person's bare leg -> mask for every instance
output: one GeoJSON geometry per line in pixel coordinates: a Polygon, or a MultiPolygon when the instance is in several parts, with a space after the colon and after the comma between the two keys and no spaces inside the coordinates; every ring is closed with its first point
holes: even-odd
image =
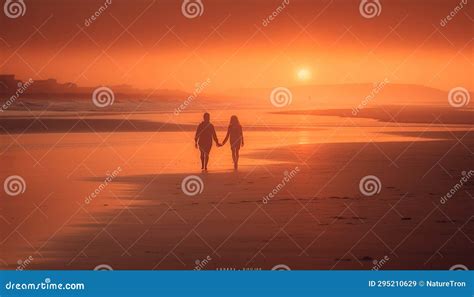
{"type": "Polygon", "coordinates": [[[239,148],[236,148],[235,151],[235,159],[234,163],[235,161],[235,166],[234,166],[236,170],[238,168],[239,154],[239,148]]]}
{"type": "Polygon", "coordinates": [[[232,148],[232,157],[234,165],[234,169],[237,169],[238,167],[238,150],[236,148],[232,148]]]}
{"type": "Polygon", "coordinates": [[[235,150],[233,148],[231,150],[233,163],[234,165],[234,169],[235,167],[235,161],[236,163],[235,156],[235,150]]]}
{"type": "Polygon", "coordinates": [[[205,152],[207,153],[204,153],[204,170],[207,170],[207,168],[209,160],[209,153],[205,152]]]}
{"type": "Polygon", "coordinates": [[[201,169],[203,170],[205,167],[205,153],[201,150],[200,158],[201,160],[201,169]]]}
{"type": "Polygon", "coordinates": [[[240,148],[236,148],[236,164],[238,164],[239,160],[239,152],[240,148]]]}

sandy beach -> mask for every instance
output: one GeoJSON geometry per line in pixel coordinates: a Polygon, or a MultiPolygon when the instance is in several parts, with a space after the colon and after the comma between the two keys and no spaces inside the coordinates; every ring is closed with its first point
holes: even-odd
{"type": "MultiPolygon", "coordinates": [[[[448,269],[457,263],[472,267],[473,195],[474,177],[443,203],[442,198],[466,175],[472,172],[474,139],[472,126],[419,123],[392,123],[366,118],[350,118],[294,114],[282,115],[260,112],[255,116],[241,111],[247,145],[241,150],[241,165],[238,171],[232,171],[229,147],[212,148],[209,173],[200,173],[198,154],[193,145],[194,121],[199,121],[200,113],[186,113],[160,131],[150,132],[173,115],[139,115],[110,133],[118,118],[99,121],[89,118],[74,126],[74,118],[42,120],[50,130],[47,134],[35,122],[31,132],[20,134],[21,125],[7,127],[11,132],[2,134],[2,163],[10,165],[1,169],[2,179],[13,171],[26,180],[26,192],[14,197],[2,196],[1,263],[3,269],[94,269],[97,265],[106,264],[115,269],[269,269],[281,263],[293,269],[448,269]],[[359,185],[362,178],[371,174],[380,180],[379,194],[364,196],[359,185]],[[181,184],[187,176],[196,176],[203,182],[196,196],[186,195],[181,184]]],[[[219,137],[223,139],[229,111],[215,112],[214,117],[219,137]]]]}

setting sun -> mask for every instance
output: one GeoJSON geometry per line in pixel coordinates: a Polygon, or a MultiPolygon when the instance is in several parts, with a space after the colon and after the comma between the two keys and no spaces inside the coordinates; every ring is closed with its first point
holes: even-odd
{"type": "Polygon", "coordinates": [[[297,74],[298,80],[303,81],[307,81],[311,79],[311,73],[309,69],[305,68],[302,68],[298,70],[297,74]]]}

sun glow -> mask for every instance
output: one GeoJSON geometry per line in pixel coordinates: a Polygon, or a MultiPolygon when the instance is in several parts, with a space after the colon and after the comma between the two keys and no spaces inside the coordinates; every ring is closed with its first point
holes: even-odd
{"type": "Polygon", "coordinates": [[[311,79],[311,71],[309,69],[305,68],[302,68],[298,70],[297,73],[298,80],[303,81],[307,81],[311,79]]]}

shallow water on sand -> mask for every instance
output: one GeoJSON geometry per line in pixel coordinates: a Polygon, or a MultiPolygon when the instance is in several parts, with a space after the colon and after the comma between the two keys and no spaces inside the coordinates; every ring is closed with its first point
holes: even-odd
{"type": "MultiPolygon", "coordinates": [[[[199,123],[202,114],[189,112],[176,115],[171,113],[141,114],[88,115],[91,132],[34,133],[0,134],[1,165],[0,174],[2,180],[13,174],[23,176],[27,186],[25,193],[16,197],[2,197],[1,219],[6,222],[0,233],[3,252],[0,261],[9,269],[14,269],[17,261],[32,255],[38,258],[37,263],[47,263],[54,259],[54,266],[38,266],[60,268],[61,263],[81,264],[77,257],[94,260],[91,254],[85,255],[89,243],[95,243],[94,233],[103,231],[104,222],[114,223],[116,210],[130,207],[146,212],[149,207],[139,208],[144,203],[173,203],[174,195],[182,194],[178,185],[183,175],[200,173],[199,155],[193,143],[194,134],[193,127],[199,123]],[[136,128],[136,132],[121,132],[121,125],[112,131],[98,133],[91,130],[95,126],[93,119],[117,119],[131,122],[136,128]],[[89,204],[85,203],[86,198],[95,191],[103,180],[117,168],[121,169],[116,183],[112,182],[89,204]],[[141,132],[136,120],[173,124],[169,129],[141,132]],[[82,239],[76,244],[62,242],[68,238],[82,239]],[[162,184],[153,180],[161,175],[166,176],[162,184]],[[169,195],[163,200],[157,199],[161,195],[169,195]],[[134,197],[142,198],[129,204],[134,197]],[[68,254],[62,259],[62,252],[68,254]]],[[[211,119],[216,126],[219,139],[224,139],[228,119],[231,114],[238,114],[244,129],[245,145],[241,151],[240,169],[243,174],[239,179],[247,179],[244,185],[233,185],[236,192],[228,198],[234,203],[260,198],[269,192],[284,170],[289,168],[286,163],[316,162],[320,168],[308,175],[309,178],[319,178],[317,182],[294,184],[299,198],[313,193],[341,167],[343,158],[337,150],[339,144],[346,147],[352,144],[356,147],[366,143],[376,144],[374,154],[363,154],[359,171],[364,171],[363,164],[371,164],[372,172],[382,160],[387,162],[386,153],[393,159],[409,150],[412,143],[440,140],[450,133],[472,129],[464,126],[384,123],[375,120],[326,116],[283,115],[261,110],[211,111],[211,119]],[[250,174],[257,168],[263,170],[279,169],[275,172],[261,171],[256,182],[250,174]],[[330,149],[314,150],[317,144],[333,144],[330,149]],[[267,177],[275,180],[265,182],[267,187],[259,188],[259,180],[264,181],[267,177]],[[387,150],[390,143],[403,144],[387,150]]],[[[213,147],[211,154],[210,173],[225,174],[233,170],[229,146],[221,148],[213,147]]],[[[238,222],[238,218],[243,220],[250,210],[242,206],[254,204],[241,202],[242,213],[229,209],[227,222],[238,222]]],[[[137,218],[134,211],[128,211],[130,219],[120,220],[121,224],[140,224],[149,216],[159,216],[154,208],[152,213],[137,218]]],[[[133,243],[135,234],[125,234],[120,230],[112,235],[120,241],[115,247],[133,243]]],[[[287,209],[297,206],[292,197],[281,195],[288,205],[274,210],[283,216],[287,215],[287,209]]],[[[196,213],[204,210],[202,205],[195,210],[178,209],[187,221],[196,217],[196,213]]],[[[330,197],[348,183],[342,182],[324,193],[330,197]]],[[[208,196],[213,201],[219,201],[224,191],[208,196]]],[[[174,241],[172,229],[170,234],[163,240],[170,244],[174,241]]],[[[48,114],[57,118],[70,118],[70,114],[48,114]]],[[[168,227],[178,229],[182,227],[179,220],[168,227]]],[[[135,268],[150,269],[154,267],[138,263],[135,268]]],[[[412,162],[406,172],[420,169],[412,162]]],[[[221,233],[209,227],[209,236],[221,233]]],[[[213,182],[228,184],[224,178],[213,182]]],[[[109,249],[110,237],[103,247],[109,249]]],[[[330,202],[328,209],[339,205],[330,202]]],[[[227,229],[220,235],[227,237],[227,229]]],[[[439,157],[437,153],[432,156],[433,160],[439,157]]],[[[335,209],[335,216],[341,210],[335,209]]],[[[330,262],[334,258],[325,258],[330,262]]],[[[148,245],[155,246],[151,241],[148,245]]]]}
{"type": "MultiPolygon", "coordinates": [[[[70,167],[80,166],[85,158],[95,160],[91,170],[113,168],[124,162],[132,162],[136,171],[146,173],[168,172],[175,173],[193,172],[200,169],[198,153],[193,144],[194,132],[191,127],[201,121],[201,113],[184,113],[178,114],[160,113],[158,114],[119,114],[95,116],[91,115],[86,117],[89,121],[90,132],[70,133],[66,130],[62,133],[44,133],[28,134],[28,128],[24,134],[0,135],[0,149],[4,160],[26,159],[36,166],[47,166],[54,162],[54,166],[65,166],[70,162],[70,167]],[[107,132],[94,132],[94,119],[118,119],[117,128],[107,132]],[[134,124],[135,120],[149,121],[158,123],[156,132],[140,131],[140,125],[134,124]],[[121,132],[122,121],[136,127],[137,132],[121,132]],[[173,125],[173,131],[162,129],[167,125],[173,125]],[[64,157],[65,163],[52,161],[59,161],[64,157]]],[[[246,158],[266,150],[271,151],[284,147],[305,144],[328,143],[405,142],[437,140],[437,137],[428,137],[430,131],[463,131],[470,128],[461,126],[449,127],[432,125],[385,123],[370,119],[346,118],[331,116],[283,115],[264,110],[256,111],[249,110],[227,111],[211,111],[211,119],[217,130],[218,138],[222,141],[225,136],[229,116],[236,113],[239,117],[244,129],[245,145],[241,150],[241,166],[272,164],[275,160],[246,158]]],[[[210,167],[214,170],[225,170],[231,168],[232,162],[228,145],[222,148],[212,147],[210,167]]],[[[68,114],[54,113],[55,118],[70,118],[68,114]]]]}

